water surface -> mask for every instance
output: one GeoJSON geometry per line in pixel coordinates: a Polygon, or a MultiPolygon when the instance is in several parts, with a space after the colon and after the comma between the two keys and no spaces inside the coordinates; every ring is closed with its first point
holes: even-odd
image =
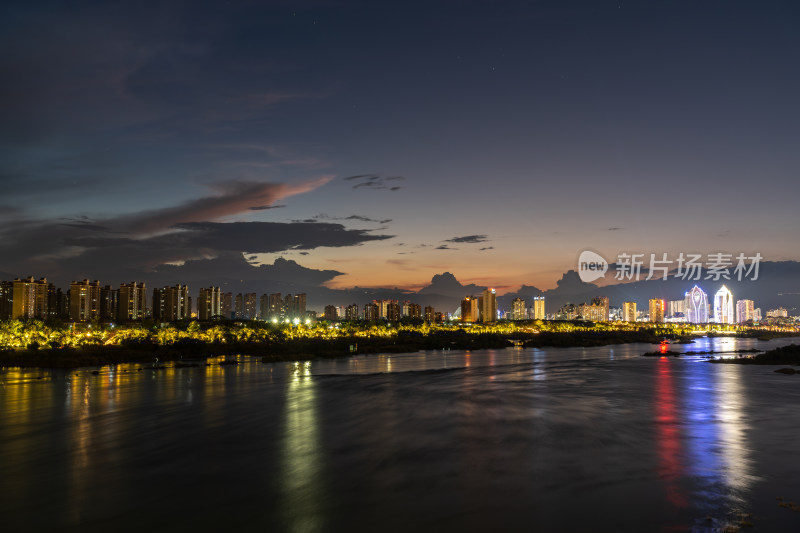
{"type": "MultiPolygon", "coordinates": [[[[708,364],[701,357],[641,358],[653,345],[639,344],[607,347],[424,352],[269,365],[244,357],[239,365],[153,370],[139,364],[66,371],[4,369],[0,374],[0,514],[9,530],[143,531],[208,530],[329,531],[717,531],[745,520],[749,531],[800,531],[800,513],[778,504],[800,501],[800,467],[796,458],[800,434],[800,377],[773,373],[774,367],[708,364]]],[[[683,350],[724,350],[785,344],[791,341],[703,339],[683,350]]]]}

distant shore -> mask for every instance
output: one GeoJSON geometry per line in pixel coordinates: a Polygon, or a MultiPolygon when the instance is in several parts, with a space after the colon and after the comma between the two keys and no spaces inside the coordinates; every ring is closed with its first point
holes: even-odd
{"type": "MultiPolygon", "coordinates": [[[[299,361],[320,358],[336,358],[364,354],[416,352],[422,350],[435,350],[452,349],[456,350],[499,349],[515,346],[529,347],[589,347],[633,343],[645,343],[660,344],[664,339],[663,334],[654,330],[640,329],[632,331],[587,331],[527,333],[518,331],[509,333],[469,333],[463,330],[437,331],[426,334],[411,332],[390,336],[356,336],[329,338],[304,338],[290,339],[279,342],[218,342],[188,341],[165,345],[146,344],[134,345],[89,345],[85,346],[29,349],[8,349],[0,351],[0,367],[72,368],[134,363],[153,365],[171,361],[201,361],[211,357],[244,355],[261,358],[262,362],[299,361]]],[[[690,343],[694,337],[684,336],[671,339],[672,343],[690,343]]]]}
{"type": "Polygon", "coordinates": [[[780,347],[750,356],[724,359],[714,359],[710,361],[714,363],[756,365],[800,365],[800,346],[794,343],[786,346],[780,347]]]}

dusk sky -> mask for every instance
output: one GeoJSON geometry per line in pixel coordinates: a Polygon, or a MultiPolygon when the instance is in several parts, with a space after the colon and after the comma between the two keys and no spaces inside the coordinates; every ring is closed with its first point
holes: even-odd
{"type": "Polygon", "coordinates": [[[282,256],[310,269],[342,271],[327,286],[421,287],[437,272],[451,271],[463,282],[497,286],[502,292],[527,284],[550,289],[586,248],[612,258],[620,252],[759,252],[768,260],[800,260],[800,193],[800,2],[714,1],[617,2],[549,2],[4,2],[0,12],[0,184],[0,271],[15,276],[91,278],[114,284],[167,263],[243,253],[255,264],[270,264],[282,256]]]}

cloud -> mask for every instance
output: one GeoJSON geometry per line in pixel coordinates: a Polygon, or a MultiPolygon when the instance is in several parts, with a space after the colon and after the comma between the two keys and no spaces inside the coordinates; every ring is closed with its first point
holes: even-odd
{"type": "Polygon", "coordinates": [[[623,229],[624,228],[616,227],[610,227],[606,229],[608,230],[606,231],[619,231],[623,229]]]}
{"type": "Polygon", "coordinates": [[[258,211],[263,210],[267,210],[280,208],[284,208],[286,207],[285,203],[280,205],[271,205],[255,206],[249,207],[249,210],[258,211]]]}
{"type": "Polygon", "coordinates": [[[487,235],[466,235],[468,236],[456,237],[448,239],[444,242],[459,243],[479,243],[487,241],[487,235]]]}
{"type": "Polygon", "coordinates": [[[146,272],[166,263],[176,264],[189,260],[214,257],[223,253],[278,253],[289,250],[309,250],[321,247],[347,247],[390,238],[394,236],[372,233],[378,230],[348,229],[340,223],[322,222],[315,220],[300,222],[227,222],[221,220],[228,216],[249,212],[250,207],[270,204],[283,197],[311,190],[327,182],[327,177],[300,185],[231,181],[214,183],[215,193],[174,206],[104,219],[93,219],[85,216],[47,220],[20,220],[0,226],[0,268],[23,275],[34,272],[78,278],[82,277],[119,276],[120,272],[128,273],[125,277],[146,272]]]}
{"type": "Polygon", "coordinates": [[[380,220],[361,215],[338,216],[332,216],[325,213],[321,213],[316,215],[315,215],[310,219],[306,219],[303,221],[331,220],[342,221],[352,220],[371,223],[382,224],[386,224],[392,222],[392,219],[386,219],[380,220]]]}
{"type": "Polygon", "coordinates": [[[478,250],[480,251],[491,250],[495,248],[493,246],[489,246],[487,247],[483,247],[478,250]]]}
{"type": "Polygon", "coordinates": [[[377,174],[363,174],[361,175],[356,175],[343,178],[343,180],[357,182],[351,187],[354,189],[363,188],[367,188],[375,190],[388,189],[386,190],[395,191],[401,189],[402,187],[398,185],[393,185],[390,183],[399,180],[405,180],[406,178],[399,176],[385,176],[377,174]]]}
{"type": "Polygon", "coordinates": [[[451,248],[446,245],[441,245],[434,248],[437,250],[456,250],[455,248],[451,248]]]}
{"type": "Polygon", "coordinates": [[[313,190],[330,181],[330,176],[323,177],[295,186],[279,183],[232,180],[215,182],[209,185],[217,194],[205,196],[176,206],[122,216],[107,222],[112,228],[121,229],[137,235],[147,235],[171,228],[178,224],[189,222],[214,220],[248,211],[252,207],[268,206],[281,199],[313,190]]]}

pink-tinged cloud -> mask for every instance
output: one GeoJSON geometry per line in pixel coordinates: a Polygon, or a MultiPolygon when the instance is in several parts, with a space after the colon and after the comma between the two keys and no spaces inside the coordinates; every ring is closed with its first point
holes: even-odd
{"type": "Polygon", "coordinates": [[[203,197],[172,207],[147,211],[103,221],[103,225],[138,236],[155,234],[169,229],[180,223],[214,221],[225,217],[252,211],[252,207],[261,208],[272,205],[276,202],[295,195],[312,191],[329,182],[334,176],[323,177],[298,185],[235,180],[214,183],[209,186],[216,194],[203,197]]]}

